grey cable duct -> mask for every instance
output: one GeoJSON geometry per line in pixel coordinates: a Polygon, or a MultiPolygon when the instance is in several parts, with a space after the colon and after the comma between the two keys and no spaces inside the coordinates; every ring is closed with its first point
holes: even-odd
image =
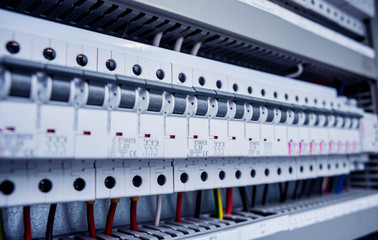
{"type": "Polygon", "coordinates": [[[304,69],[302,64],[300,62],[297,66],[297,71],[293,73],[286,75],[286,77],[290,78],[294,78],[298,77],[302,74],[304,69]]]}

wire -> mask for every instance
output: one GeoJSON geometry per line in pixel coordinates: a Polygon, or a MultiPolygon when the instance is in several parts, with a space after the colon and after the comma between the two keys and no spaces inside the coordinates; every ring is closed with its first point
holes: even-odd
{"type": "Polygon", "coordinates": [[[176,222],[181,222],[181,218],[182,202],[182,192],[178,192],[177,197],[176,215],[176,222]]]}
{"type": "Polygon", "coordinates": [[[197,191],[196,200],[195,212],[194,216],[195,218],[199,218],[200,217],[201,205],[202,194],[202,190],[199,190],[197,191]]]}
{"type": "Polygon", "coordinates": [[[111,236],[112,236],[112,232],[113,222],[116,210],[117,204],[119,203],[120,199],[118,198],[114,199],[111,199],[111,202],[108,213],[107,218],[105,232],[106,235],[111,236]]]}
{"type": "Polygon", "coordinates": [[[262,200],[262,205],[265,205],[266,203],[267,195],[269,184],[265,184],[264,186],[264,190],[262,200]]]}
{"type": "Polygon", "coordinates": [[[217,218],[222,219],[223,219],[223,212],[222,201],[220,191],[220,189],[215,189],[213,190],[215,202],[216,203],[216,207],[217,215],[216,213],[217,218]]]}
{"type": "Polygon", "coordinates": [[[314,187],[315,187],[315,179],[311,179],[310,182],[310,186],[307,192],[306,196],[308,196],[308,197],[312,195],[314,187]]]}
{"type": "Polygon", "coordinates": [[[341,176],[339,180],[339,182],[335,191],[336,194],[338,194],[342,192],[344,185],[346,177],[346,175],[344,174],[342,175],[341,176]]]}
{"type": "Polygon", "coordinates": [[[0,207],[0,240],[4,240],[6,239],[5,236],[4,228],[3,219],[2,209],[0,207]]]}
{"type": "Polygon", "coordinates": [[[32,238],[31,233],[31,229],[30,212],[30,206],[24,206],[23,211],[24,230],[24,240],[31,240],[32,238]]]}
{"type": "Polygon", "coordinates": [[[196,55],[198,54],[200,47],[201,49],[202,43],[203,42],[197,42],[193,47],[191,51],[191,55],[197,56],[196,55]]]}
{"type": "Polygon", "coordinates": [[[157,195],[156,202],[156,211],[154,224],[155,226],[159,226],[160,222],[161,213],[162,207],[162,195],[157,195]]]}
{"type": "Polygon", "coordinates": [[[307,180],[304,180],[302,183],[301,189],[298,195],[297,196],[298,200],[299,199],[304,195],[305,190],[307,186],[307,180]]]}
{"type": "Polygon", "coordinates": [[[295,200],[297,196],[298,189],[299,189],[300,182],[301,181],[297,180],[296,179],[295,184],[292,196],[292,200],[295,200]]]}
{"type": "Polygon", "coordinates": [[[255,204],[256,200],[255,202],[256,198],[256,187],[254,184],[252,187],[252,198],[251,207],[254,208],[255,206],[255,204]]]}
{"type": "Polygon", "coordinates": [[[130,200],[131,200],[130,211],[130,217],[131,229],[135,231],[138,231],[137,226],[137,202],[139,199],[139,197],[131,197],[130,200]]]}
{"type": "Polygon", "coordinates": [[[54,221],[57,205],[58,204],[51,204],[50,206],[48,218],[46,230],[46,240],[52,240],[53,238],[53,227],[54,221]]]}
{"type": "Polygon", "coordinates": [[[294,78],[298,77],[302,74],[304,69],[302,64],[300,63],[296,65],[297,69],[294,73],[292,73],[285,76],[289,78],[294,78]]]}
{"type": "Polygon", "coordinates": [[[174,46],[174,51],[176,51],[180,52],[181,48],[184,38],[182,37],[181,37],[177,39],[174,46]]]}
{"type": "Polygon", "coordinates": [[[233,189],[231,188],[227,188],[226,193],[226,214],[232,214],[233,198],[233,189]]]}
{"type": "Polygon", "coordinates": [[[161,32],[157,33],[154,37],[153,42],[153,46],[159,47],[161,41],[162,35],[163,37],[163,32],[161,32]]]}
{"type": "Polygon", "coordinates": [[[94,205],[95,201],[88,201],[87,204],[87,221],[89,236],[92,238],[96,239],[96,234],[94,218],[94,205]]]}
{"type": "Polygon", "coordinates": [[[243,211],[248,212],[250,212],[250,207],[248,203],[248,198],[245,187],[239,187],[239,191],[242,199],[243,207],[243,211]]]}

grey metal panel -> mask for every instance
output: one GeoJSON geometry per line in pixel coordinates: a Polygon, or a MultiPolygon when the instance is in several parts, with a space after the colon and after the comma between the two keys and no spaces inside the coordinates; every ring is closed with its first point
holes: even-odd
{"type": "Polygon", "coordinates": [[[297,239],[316,240],[320,239],[325,240],[339,240],[355,239],[369,234],[378,231],[378,207],[374,208],[361,211],[327,221],[315,224],[305,227],[297,229],[292,231],[282,232],[263,238],[259,238],[259,240],[290,240],[297,239]]]}
{"type": "MultiPolygon", "coordinates": [[[[252,39],[259,42],[295,53],[360,75],[376,79],[376,68],[374,60],[345,47],[305,30],[285,21],[278,17],[261,10],[236,1],[224,0],[193,0],[189,1],[181,0],[162,0],[158,1],[150,0],[133,0],[134,3],[146,7],[153,7],[157,11],[165,11],[169,14],[205,25],[248,39],[252,39]]],[[[122,0],[117,1],[122,3],[122,0]]]]}

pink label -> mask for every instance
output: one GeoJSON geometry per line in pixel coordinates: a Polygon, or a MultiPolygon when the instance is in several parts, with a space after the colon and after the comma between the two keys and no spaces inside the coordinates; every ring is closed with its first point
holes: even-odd
{"type": "Polygon", "coordinates": [[[337,144],[337,152],[339,153],[340,152],[341,144],[339,141],[337,144]]]}
{"type": "Polygon", "coordinates": [[[352,145],[352,151],[355,152],[356,150],[356,142],[353,142],[352,145]]]}
{"type": "Polygon", "coordinates": [[[288,142],[288,154],[291,155],[291,142],[288,142]]]}
{"type": "Polygon", "coordinates": [[[329,144],[329,151],[331,154],[332,150],[332,141],[330,141],[329,144]]]}
{"type": "Polygon", "coordinates": [[[310,154],[312,154],[313,148],[313,142],[310,142],[310,154]]]}
{"type": "Polygon", "coordinates": [[[322,148],[323,144],[322,143],[324,142],[320,142],[319,147],[319,152],[322,153],[322,148]]]}
{"type": "Polygon", "coordinates": [[[348,150],[348,144],[349,146],[348,142],[349,141],[345,142],[345,151],[347,154],[348,150]]]}
{"type": "Polygon", "coordinates": [[[299,154],[303,153],[302,152],[302,142],[299,142],[299,154]]]}

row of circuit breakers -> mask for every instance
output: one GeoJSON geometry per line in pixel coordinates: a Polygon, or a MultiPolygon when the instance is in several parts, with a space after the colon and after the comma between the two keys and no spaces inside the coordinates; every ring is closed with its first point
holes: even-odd
{"type": "Polygon", "coordinates": [[[377,117],[357,108],[355,100],[338,97],[335,89],[303,82],[159,48],[129,41],[0,10],[0,156],[1,160],[0,179],[1,188],[0,207],[13,205],[146,195],[255,184],[341,174],[359,168],[367,158],[366,152],[377,151],[377,117]],[[23,198],[26,192],[33,192],[28,199],[23,198]],[[12,24],[7,24],[7,19],[13,19],[12,24]]]}

